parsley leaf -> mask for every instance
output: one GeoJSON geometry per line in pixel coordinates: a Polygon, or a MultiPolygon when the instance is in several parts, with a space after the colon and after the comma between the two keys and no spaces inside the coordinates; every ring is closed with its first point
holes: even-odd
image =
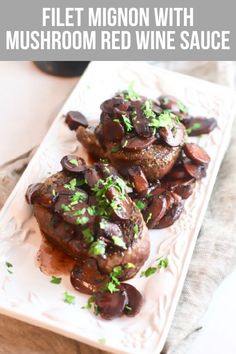
{"type": "Polygon", "coordinates": [[[6,261],[5,264],[7,268],[7,270],[9,274],[13,274],[12,270],[10,269],[13,268],[13,265],[9,262],[6,261]]]}
{"type": "Polygon", "coordinates": [[[143,112],[146,117],[149,118],[156,118],[156,114],[155,113],[152,109],[152,101],[150,100],[146,100],[143,106],[142,107],[143,112]]]}
{"type": "Polygon", "coordinates": [[[71,295],[67,292],[65,292],[64,295],[64,302],[70,304],[75,304],[75,296],[71,295]]]}
{"type": "Polygon", "coordinates": [[[125,268],[128,269],[135,268],[135,265],[133,263],[129,262],[125,264],[125,268]]]}
{"type": "Polygon", "coordinates": [[[127,249],[126,245],[124,241],[121,237],[116,236],[112,236],[112,241],[113,239],[114,244],[124,249],[127,249]]]}
{"type": "Polygon", "coordinates": [[[83,306],[82,309],[91,309],[93,304],[95,300],[95,298],[92,294],[92,296],[90,296],[86,304],[86,305],[83,306]]]}
{"type": "Polygon", "coordinates": [[[139,200],[135,201],[135,204],[138,209],[143,210],[145,207],[145,203],[139,200]]]}
{"type": "Polygon", "coordinates": [[[141,277],[146,276],[144,277],[148,277],[154,274],[157,270],[157,268],[155,267],[150,267],[148,268],[144,271],[141,272],[141,277]]]}
{"type": "Polygon", "coordinates": [[[70,198],[70,199],[72,203],[75,202],[82,202],[86,200],[87,198],[86,194],[82,192],[78,191],[76,191],[70,198]]]}
{"type": "Polygon", "coordinates": [[[158,271],[156,270],[163,268],[167,268],[168,266],[168,258],[166,257],[164,258],[160,258],[156,260],[158,262],[157,266],[153,267],[150,267],[148,268],[144,271],[142,271],[140,276],[143,277],[148,277],[152,275],[158,271]]]}
{"type": "Polygon", "coordinates": [[[119,146],[114,146],[113,148],[112,146],[111,152],[117,152],[122,149],[121,148],[120,146],[119,146]]]}
{"type": "Polygon", "coordinates": [[[62,279],[61,277],[52,276],[51,281],[50,279],[50,283],[55,284],[60,284],[62,279]]]}
{"type": "Polygon", "coordinates": [[[134,237],[135,238],[137,238],[139,233],[139,228],[137,224],[133,227],[134,237]]]}
{"type": "Polygon", "coordinates": [[[82,231],[82,232],[84,240],[88,243],[90,243],[94,241],[94,237],[92,231],[88,228],[82,231]]]}
{"type": "Polygon", "coordinates": [[[96,207],[97,206],[93,205],[88,207],[87,206],[87,210],[90,216],[92,216],[96,215],[97,212],[96,207]]]}
{"type": "Polygon", "coordinates": [[[193,131],[198,129],[201,128],[201,124],[199,123],[194,123],[192,126],[186,129],[187,133],[188,134],[189,134],[193,131]]]}
{"type": "Polygon", "coordinates": [[[128,87],[128,90],[127,91],[123,91],[123,97],[127,100],[133,101],[141,99],[140,98],[140,97],[134,90],[134,82],[131,82],[128,87]]]}
{"type": "Polygon", "coordinates": [[[76,185],[77,187],[77,182],[76,178],[73,178],[73,179],[68,182],[70,183],[64,184],[64,187],[72,191],[75,191],[76,185]]]}
{"type": "Polygon", "coordinates": [[[167,268],[168,266],[168,258],[167,257],[163,259],[160,259],[158,264],[158,268],[167,268]]]}
{"type": "Polygon", "coordinates": [[[127,132],[130,132],[133,128],[133,126],[131,122],[130,118],[125,115],[122,115],[122,118],[127,132]]]}
{"type": "Polygon", "coordinates": [[[119,291],[119,288],[116,287],[120,285],[120,282],[118,278],[122,273],[122,267],[120,266],[115,266],[110,274],[110,278],[111,280],[106,285],[105,290],[111,292],[109,293],[113,293],[119,291]]]}
{"type": "Polygon", "coordinates": [[[129,311],[133,310],[132,309],[129,305],[125,305],[125,309],[129,311]]]}
{"type": "Polygon", "coordinates": [[[101,255],[105,254],[105,251],[106,249],[104,241],[100,240],[96,240],[98,241],[94,241],[91,245],[89,250],[89,254],[90,252],[91,254],[96,256],[97,255],[101,255]]]}
{"type": "Polygon", "coordinates": [[[150,126],[154,128],[169,127],[171,128],[174,125],[175,121],[174,119],[175,117],[171,112],[165,111],[155,118],[152,119],[149,125],[150,126]]]}
{"type": "Polygon", "coordinates": [[[118,292],[119,291],[119,287],[118,289],[115,284],[111,281],[112,282],[109,282],[106,286],[106,290],[107,290],[111,293],[118,292]]]}
{"type": "Polygon", "coordinates": [[[60,206],[63,211],[66,212],[71,211],[71,206],[69,206],[71,205],[61,204],[61,206],[60,206]]]}
{"type": "Polygon", "coordinates": [[[76,159],[72,159],[70,160],[69,161],[69,162],[71,165],[78,166],[78,161],[76,159]]]}
{"type": "Polygon", "coordinates": [[[88,217],[84,216],[80,217],[79,216],[76,220],[76,224],[79,225],[84,225],[88,223],[89,219],[88,217]]]}

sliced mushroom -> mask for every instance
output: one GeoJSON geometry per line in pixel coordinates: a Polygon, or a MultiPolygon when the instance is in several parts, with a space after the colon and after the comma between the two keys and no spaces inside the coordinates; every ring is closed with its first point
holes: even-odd
{"type": "Polygon", "coordinates": [[[33,204],[36,200],[39,195],[40,191],[40,190],[43,185],[42,183],[37,183],[35,184],[30,184],[27,189],[27,191],[25,197],[28,204],[33,204]]]}
{"type": "Polygon", "coordinates": [[[144,212],[144,219],[147,224],[148,228],[152,229],[153,228],[157,225],[160,219],[162,219],[166,212],[167,206],[167,202],[165,196],[162,194],[158,196],[157,195],[153,197],[153,198],[150,205],[148,207],[144,212]]]}
{"type": "Polygon", "coordinates": [[[159,97],[160,104],[163,109],[168,110],[175,113],[183,113],[187,112],[187,108],[185,106],[181,101],[174,97],[169,95],[163,95],[159,97]]]}
{"type": "Polygon", "coordinates": [[[107,320],[110,320],[114,318],[122,316],[124,309],[128,302],[128,297],[126,291],[122,288],[120,291],[112,293],[106,292],[100,292],[95,295],[95,303],[98,308],[99,314],[101,317],[107,320]]]}
{"type": "Polygon", "coordinates": [[[147,192],[149,187],[148,182],[140,166],[133,166],[128,169],[128,173],[132,182],[137,193],[142,194],[147,192]]]}
{"type": "Polygon", "coordinates": [[[89,258],[81,262],[77,263],[71,272],[70,277],[71,282],[74,288],[82,293],[91,295],[100,291],[104,289],[106,285],[109,281],[109,276],[103,274],[99,271],[96,260],[92,258],[89,258]]]}
{"type": "Polygon", "coordinates": [[[200,179],[206,176],[206,167],[203,165],[198,165],[194,164],[191,160],[185,159],[183,165],[188,174],[192,177],[196,179],[200,179]]]}
{"type": "Polygon", "coordinates": [[[138,137],[133,137],[124,141],[123,142],[122,146],[125,150],[130,151],[140,151],[148,147],[153,144],[156,140],[156,138],[155,136],[151,136],[151,137],[146,139],[142,139],[138,137]]]}
{"type": "Polygon", "coordinates": [[[204,164],[208,164],[210,161],[210,157],[205,150],[196,144],[194,143],[186,143],[184,146],[184,151],[187,157],[188,157],[197,164],[202,165],[204,164]]]}
{"type": "Polygon", "coordinates": [[[112,218],[115,220],[119,219],[124,220],[125,220],[129,219],[132,214],[133,209],[133,205],[130,199],[126,196],[123,198],[121,198],[120,194],[116,188],[114,187],[110,187],[106,192],[106,197],[111,201],[112,211],[112,218]]]}
{"type": "Polygon", "coordinates": [[[176,166],[169,172],[168,177],[168,178],[173,179],[181,179],[188,178],[189,176],[185,169],[184,168],[182,164],[177,166],[176,166]]]}
{"type": "Polygon", "coordinates": [[[129,107],[129,103],[124,101],[125,100],[121,97],[114,97],[112,98],[107,100],[102,103],[100,107],[103,112],[108,113],[113,113],[115,107],[119,107],[119,109],[123,111],[127,111],[128,107],[129,107]]]}
{"type": "Polygon", "coordinates": [[[62,166],[65,171],[73,173],[77,173],[84,172],[86,168],[86,164],[83,158],[79,157],[76,155],[67,155],[62,158],[61,163],[62,166]]]}
{"type": "Polygon", "coordinates": [[[181,124],[177,124],[172,128],[166,127],[160,128],[159,133],[163,141],[167,143],[170,146],[175,147],[181,145],[183,142],[185,134],[185,130],[183,125],[181,124]]]}
{"type": "Polygon", "coordinates": [[[182,202],[178,202],[178,203],[173,204],[173,206],[167,210],[166,214],[164,216],[157,224],[155,228],[160,229],[168,227],[172,225],[180,216],[182,212],[183,208],[183,204],[182,202]]]}
{"type": "Polygon", "coordinates": [[[90,167],[86,169],[84,175],[86,181],[88,185],[92,188],[96,185],[101,178],[98,172],[95,168],[90,167]]]}
{"type": "Polygon", "coordinates": [[[139,136],[142,138],[148,138],[152,136],[153,135],[153,131],[151,127],[149,126],[150,122],[150,120],[145,116],[141,107],[142,107],[142,103],[140,101],[136,101],[132,103],[133,109],[134,107],[134,111],[132,114],[132,122],[135,130],[138,136],[139,136]]]}
{"type": "Polygon", "coordinates": [[[108,142],[120,142],[123,138],[125,134],[125,130],[123,126],[119,120],[117,119],[112,119],[107,115],[103,120],[101,128],[102,139],[103,139],[108,142]]]}
{"type": "Polygon", "coordinates": [[[189,136],[198,136],[204,134],[208,134],[212,131],[217,127],[217,122],[215,118],[195,117],[190,117],[182,120],[182,122],[186,128],[189,136]]]}
{"type": "Polygon", "coordinates": [[[77,111],[69,111],[66,116],[65,121],[68,126],[70,130],[75,130],[80,126],[82,126],[86,128],[88,127],[88,122],[85,116],[81,113],[77,111]]]}
{"type": "Polygon", "coordinates": [[[129,284],[125,283],[122,283],[121,286],[126,291],[128,298],[128,302],[124,309],[124,314],[125,314],[130,317],[132,317],[136,315],[140,312],[143,302],[143,297],[139,291],[133,286],[129,284]]]}

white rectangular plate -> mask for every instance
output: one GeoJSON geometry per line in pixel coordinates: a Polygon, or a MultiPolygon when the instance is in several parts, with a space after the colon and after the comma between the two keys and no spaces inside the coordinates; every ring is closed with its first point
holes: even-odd
{"type": "MultiPolygon", "coordinates": [[[[234,93],[228,89],[186,76],[152,67],[143,63],[121,62],[92,62],[62,109],[16,187],[3,208],[0,218],[0,312],[54,331],[105,350],[117,353],[159,353],[165,342],[177,304],[197,237],[218,171],[229,141],[234,109],[234,93]],[[135,89],[143,95],[153,98],[165,93],[173,95],[184,101],[189,107],[192,114],[218,118],[218,128],[209,136],[202,136],[199,142],[212,157],[207,173],[207,177],[197,183],[194,193],[185,203],[185,209],[178,221],[169,229],[150,231],[151,243],[151,254],[143,269],[147,268],[160,256],[169,256],[169,267],[148,278],[140,278],[140,274],[130,281],[143,293],[145,300],[141,313],[134,318],[123,317],[112,321],[105,321],[95,316],[87,310],[80,308],[87,302],[87,297],[75,291],[70,284],[68,277],[64,276],[61,285],[51,285],[49,277],[40,272],[34,260],[41,241],[40,233],[36,222],[32,216],[31,209],[26,203],[24,196],[28,185],[39,181],[60,169],[59,161],[63,155],[81,150],[73,132],[69,131],[64,122],[63,115],[70,110],[79,110],[91,120],[98,119],[100,103],[121,89],[125,89],[131,81],[135,81],[135,89]],[[76,296],[76,305],[69,305],[63,302],[63,293],[66,291],[76,296]],[[7,272],[6,261],[13,264],[13,275],[7,272]]],[[[37,129],[37,122],[32,122],[32,129],[37,129]]]]}

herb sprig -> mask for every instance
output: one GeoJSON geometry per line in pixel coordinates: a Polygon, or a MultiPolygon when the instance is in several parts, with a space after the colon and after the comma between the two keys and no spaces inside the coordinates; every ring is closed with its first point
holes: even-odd
{"type": "Polygon", "coordinates": [[[144,271],[142,271],[140,276],[143,277],[148,277],[156,273],[159,269],[163,268],[167,268],[169,263],[168,258],[166,257],[164,258],[158,258],[156,261],[158,262],[156,266],[150,267],[148,268],[144,271]]]}

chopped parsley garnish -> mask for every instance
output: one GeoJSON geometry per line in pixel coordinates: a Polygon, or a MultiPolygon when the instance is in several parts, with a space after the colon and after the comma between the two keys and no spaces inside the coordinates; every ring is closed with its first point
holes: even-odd
{"type": "Polygon", "coordinates": [[[100,255],[104,255],[106,250],[106,246],[104,242],[105,241],[99,240],[95,241],[91,244],[89,251],[89,253],[96,256],[100,255]]]}
{"type": "Polygon", "coordinates": [[[124,181],[120,178],[118,177],[110,176],[103,180],[99,180],[98,182],[92,189],[95,194],[97,202],[97,214],[104,217],[108,216],[112,209],[119,207],[119,202],[125,198],[126,190],[126,185],[124,181]],[[111,201],[107,199],[106,195],[107,191],[111,188],[112,188],[116,189],[119,193],[119,195],[111,201]]]}
{"type": "Polygon", "coordinates": [[[149,118],[156,118],[156,114],[155,113],[152,109],[152,102],[151,100],[147,100],[142,107],[143,112],[146,117],[149,118]]]}
{"type": "Polygon", "coordinates": [[[119,290],[116,286],[111,280],[106,286],[106,290],[107,290],[111,293],[113,293],[119,291],[119,290]]]}
{"type": "Polygon", "coordinates": [[[73,178],[73,179],[68,182],[70,183],[65,184],[64,187],[72,191],[75,191],[77,185],[77,181],[76,178],[73,178]]]}
{"type": "Polygon", "coordinates": [[[13,266],[10,262],[6,261],[5,264],[7,268],[8,273],[11,274],[13,273],[11,269],[12,267],[13,269],[13,266]]]}
{"type": "Polygon", "coordinates": [[[71,203],[75,203],[76,201],[76,203],[85,201],[87,197],[85,193],[78,191],[77,191],[70,197],[71,203]]]}
{"type": "Polygon", "coordinates": [[[65,292],[64,295],[64,302],[70,304],[75,304],[75,296],[71,295],[67,292],[65,292]]]}
{"type": "Polygon", "coordinates": [[[80,217],[79,216],[76,220],[76,224],[79,225],[84,225],[88,223],[89,219],[88,217],[84,216],[80,217]]]}
{"type": "Polygon", "coordinates": [[[178,101],[177,100],[177,105],[179,109],[182,113],[188,113],[188,109],[187,108],[183,103],[184,102],[178,101]]]}
{"type": "Polygon", "coordinates": [[[73,213],[73,216],[80,216],[85,214],[86,210],[86,208],[81,208],[83,209],[78,210],[73,213]]]}
{"type": "Polygon", "coordinates": [[[134,237],[135,238],[137,238],[139,233],[139,228],[137,224],[133,227],[134,237]]]}
{"type": "Polygon", "coordinates": [[[129,305],[125,305],[125,309],[129,311],[133,310],[132,309],[129,305]]]}
{"type": "Polygon", "coordinates": [[[121,237],[116,236],[112,236],[112,239],[115,245],[120,247],[124,249],[127,249],[127,247],[124,241],[121,237]]]}
{"type": "Polygon", "coordinates": [[[69,205],[61,204],[61,209],[65,212],[71,211],[71,206],[69,205]]]}
{"type": "Polygon", "coordinates": [[[82,185],[86,184],[86,183],[85,179],[77,179],[76,182],[76,186],[78,187],[82,185]]]}
{"type": "Polygon", "coordinates": [[[156,273],[157,269],[156,267],[150,267],[145,270],[146,271],[141,272],[141,277],[146,276],[144,277],[148,277],[155,273],[156,273]]]}
{"type": "Polygon", "coordinates": [[[114,146],[113,148],[112,146],[111,152],[117,152],[122,149],[121,148],[120,146],[119,146],[114,146]]]}
{"type": "Polygon", "coordinates": [[[110,278],[111,280],[106,285],[105,290],[110,291],[108,292],[113,293],[119,291],[119,288],[116,287],[120,285],[120,282],[118,278],[122,273],[122,267],[120,266],[115,266],[110,274],[110,278]]]}
{"type": "Polygon", "coordinates": [[[122,117],[125,127],[126,131],[129,132],[133,129],[133,126],[131,122],[130,118],[125,115],[122,115],[122,117]]]}
{"type": "Polygon", "coordinates": [[[92,231],[88,228],[82,231],[82,232],[84,240],[88,243],[90,243],[94,241],[94,237],[92,231]]]}
{"type": "Polygon", "coordinates": [[[95,316],[96,315],[100,314],[99,313],[99,309],[97,305],[95,303],[95,298],[93,294],[91,297],[90,296],[87,302],[83,307],[82,305],[82,309],[88,309],[88,310],[93,308],[95,316]]]}
{"type": "Polygon", "coordinates": [[[75,166],[79,166],[78,161],[76,159],[73,159],[69,160],[69,162],[70,164],[75,166]]]}
{"type": "Polygon", "coordinates": [[[52,276],[51,281],[50,279],[50,283],[55,284],[60,284],[62,279],[61,277],[52,276]]]}
{"type": "Polygon", "coordinates": [[[136,101],[134,100],[139,100],[140,98],[140,97],[134,90],[134,84],[133,82],[129,84],[128,89],[127,91],[123,91],[123,96],[125,100],[136,101]]]}
{"type": "Polygon", "coordinates": [[[135,204],[138,209],[143,210],[145,207],[146,206],[145,203],[139,200],[138,200],[134,202],[136,203],[135,204]]]}
{"type": "Polygon", "coordinates": [[[192,126],[186,129],[187,133],[188,134],[189,134],[193,131],[201,128],[201,124],[199,123],[194,123],[192,126]]]}
{"type": "Polygon", "coordinates": [[[94,304],[95,299],[93,295],[91,296],[90,296],[86,304],[86,305],[83,306],[82,309],[91,309],[93,304],[94,304]]]}
{"type": "Polygon", "coordinates": [[[167,257],[163,259],[157,259],[159,260],[158,267],[159,268],[167,268],[168,266],[168,258],[167,257]]]}
{"type": "Polygon", "coordinates": [[[97,212],[96,207],[97,206],[93,205],[88,207],[87,208],[88,213],[91,217],[92,216],[96,215],[97,212]]]}
{"type": "Polygon", "coordinates": [[[168,266],[168,259],[167,257],[165,258],[161,258],[157,259],[158,263],[157,266],[153,267],[150,267],[148,268],[144,271],[142,271],[140,276],[143,277],[148,277],[152,275],[158,271],[156,270],[163,268],[167,268],[168,266]]]}
{"type": "Polygon", "coordinates": [[[149,126],[154,127],[152,128],[156,128],[167,127],[172,128],[174,124],[176,121],[174,120],[175,116],[175,115],[168,111],[165,111],[158,116],[155,117],[157,118],[153,118],[149,124],[149,126]]]}
{"type": "Polygon", "coordinates": [[[129,262],[127,263],[126,263],[124,267],[127,269],[135,268],[135,265],[133,263],[129,262]]]}

